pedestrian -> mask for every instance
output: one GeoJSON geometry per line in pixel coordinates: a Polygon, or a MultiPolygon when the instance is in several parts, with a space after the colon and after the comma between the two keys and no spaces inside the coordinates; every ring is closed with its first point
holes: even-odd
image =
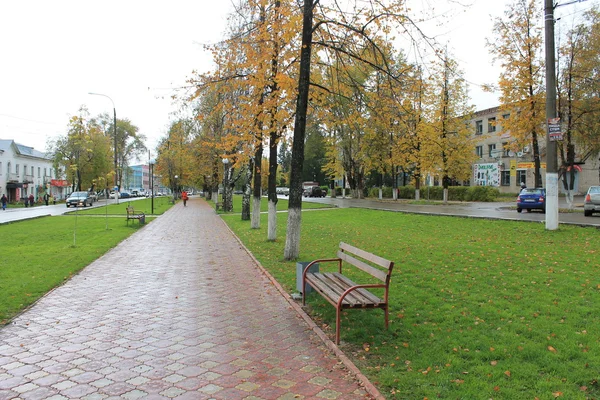
{"type": "Polygon", "coordinates": [[[5,194],[4,193],[0,199],[0,200],[2,207],[3,212],[6,208],[8,200],[5,194]]]}
{"type": "Polygon", "coordinates": [[[33,194],[30,194],[29,197],[29,203],[30,207],[33,207],[34,205],[35,198],[33,194]]]}
{"type": "Polygon", "coordinates": [[[521,191],[524,189],[526,189],[526,186],[525,182],[521,182],[521,191]]]}
{"type": "Polygon", "coordinates": [[[50,195],[49,197],[48,193],[45,193],[43,197],[46,207],[47,206],[49,205],[49,201],[50,195]]]}
{"type": "Polygon", "coordinates": [[[186,191],[183,191],[181,195],[181,197],[183,201],[184,206],[185,208],[188,199],[188,195],[186,191]]]}
{"type": "Polygon", "coordinates": [[[51,194],[50,193],[49,200],[49,201],[53,203],[54,205],[56,204],[56,200],[54,196],[51,194]]]}

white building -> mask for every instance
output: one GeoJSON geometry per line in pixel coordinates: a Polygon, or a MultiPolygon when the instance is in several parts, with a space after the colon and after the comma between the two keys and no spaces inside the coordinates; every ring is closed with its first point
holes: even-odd
{"type": "Polygon", "coordinates": [[[0,196],[5,193],[10,202],[16,202],[32,193],[37,201],[46,192],[55,196],[57,199],[64,198],[68,189],[68,184],[65,180],[56,179],[52,166],[52,161],[45,154],[30,147],[16,143],[14,140],[4,140],[0,139],[0,196]]]}

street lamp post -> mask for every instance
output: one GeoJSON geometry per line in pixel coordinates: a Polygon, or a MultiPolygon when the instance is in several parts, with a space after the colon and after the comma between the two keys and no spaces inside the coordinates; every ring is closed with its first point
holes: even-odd
{"type": "Polygon", "coordinates": [[[153,159],[149,160],[150,172],[150,180],[151,200],[151,213],[153,216],[154,208],[154,187],[153,170],[155,162],[155,161],[156,160],[153,159]]]}
{"type": "Polygon", "coordinates": [[[177,199],[178,179],[179,177],[180,176],[176,175],[175,174],[174,179],[173,195],[174,201],[177,199]]]}
{"type": "MultiPolygon", "coordinates": [[[[554,0],[545,0],[545,9],[544,13],[545,27],[545,46],[546,68],[546,117],[548,123],[556,118],[556,87],[555,64],[554,17],[554,0]]],[[[547,165],[546,170],[546,213],[545,221],[547,230],[554,230],[558,229],[558,179],[557,156],[556,142],[547,131],[546,140],[547,155],[546,160],[547,165]]]]}
{"type": "Polygon", "coordinates": [[[223,206],[223,211],[230,211],[231,208],[229,204],[229,197],[227,192],[228,184],[229,184],[228,169],[229,159],[227,158],[223,158],[222,161],[224,166],[223,185],[223,196],[222,194],[223,202],[222,200],[223,206]]]}
{"type": "MultiPolygon", "coordinates": [[[[90,92],[87,94],[101,96],[108,98],[111,102],[113,106],[113,121],[114,133],[113,131],[114,137],[114,187],[118,187],[117,167],[118,163],[117,154],[117,127],[116,108],[114,102],[110,96],[103,94],[90,92]]],[[[118,197],[117,200],[118,203],[118,197]]]]}

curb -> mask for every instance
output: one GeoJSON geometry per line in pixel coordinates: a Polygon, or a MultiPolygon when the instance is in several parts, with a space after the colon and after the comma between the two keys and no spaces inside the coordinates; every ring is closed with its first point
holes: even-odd
{"type": "Polygon", "coordinates": [[[222,218],[219,218],[221,222],[226,228],[235,238],[240,245],[251,258],[260,270],[272,283],[288,303],[304,320],[312,331],[316,333],[321,340],[340,360],[349,371],[353,374],[363,387],[368,394],[377,400],[385,400],[385,398],[373,384],[369,380],[342,351],[328,337],[316,324],[310,317],[290,296],[279,283],[261,264],[225,222],[222,218]]]}

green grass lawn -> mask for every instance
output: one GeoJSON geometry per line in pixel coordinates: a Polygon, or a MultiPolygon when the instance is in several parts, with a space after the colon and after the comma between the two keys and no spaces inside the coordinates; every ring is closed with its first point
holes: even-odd
{"type": "MultiPolygon", "coordinates": [[[[598,316],[600,288],[599,263],[600,236],[597,229],[565,226],[556,231],[545,231],[544,224],[404,214],[361,209],[336,209],[303,213],[300,261],[334,256],[341,240],[396,262],[391,286],[390,330],[383,330],[383,311],[375,310],[345,312],[342,321],[342,348],[388,398],[410,399],[437,398],[460,399],[577,399],[600,398],[600,320],[598,316]]],[[[290,292],[295,291],[295,263],[282,260],[285,240],[286,214],[278,218],[279,241],[266,242],[266,214],[261,222],[261,230],[251,230],[248,223],[233,215],[223,217],[245,244],[278,281],[290,292]]],[[[309,297],[310,312],[332,337],[335,323],[335,309],[315,294],[309,297]]]]}
{"type": "MultiPolygon", "coordinates": [[[[336,207],[329,204],[326,204],[314,202],[309,202],[307,201],[302,203],[302,209],[310,209],[327,208],[336,207]]],[[[242,195],[233,195],[233,213],[241,213],[242,209],[242,195]]],[[[277,210],[279,211],[288,210],[288,200],[286,199],[279,198],[277,204],[277,210]]],[[[265,197],[261,197],[261,212],[268,212],[268,199],[265,197]]],[[[215,205],[214,201],[210,200],[206,201],[214,207],[215,205]]],[[[220,209],[217,213],[223,213],[220,209]]],[[[220,196],[219,197],[219,201],[221,201],[220,196]]]]}

